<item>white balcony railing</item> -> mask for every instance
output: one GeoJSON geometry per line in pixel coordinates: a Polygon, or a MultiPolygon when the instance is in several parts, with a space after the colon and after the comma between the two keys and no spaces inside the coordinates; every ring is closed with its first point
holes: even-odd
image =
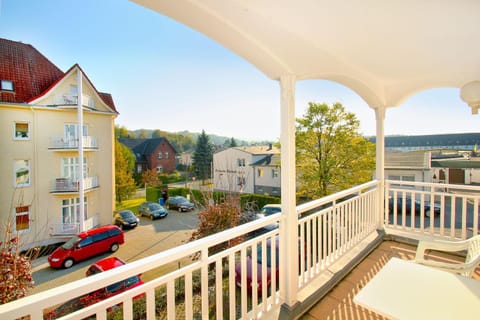
{"type": "MultiPolygon", "coordinates": [[[[50,224],[50,232],[52,236],[61,236],[74,235],[80,232],[80,223],[68,223],[61,222],[55,223],[50,224]]],[[[97,214],[84,221],[84,225],[86,230],[93,228],[98,226],[99,216],[97,214]]]]}
{"type": "MultiPolygon", "coordinates": [[[[99,319],[107,319],[107,313],[113,306],[122,304],[123,319],[134,319],[133,308],[134,298],[144,294],[143,309],[145,313],[142,317],[149,319],[163,318],[172,319],[214,318],[219,319],[254,319],[269,318],[279,311],[282,302],[280,288],[289,286],[279,286],[284,279],[278,279],[272,270],[271,283],[267,287],[268,275],[265,265],[250,264],[251,279],[260,279],[259,283],[247,280],[248,260],[271,260],[271,270],[283,267],[277,263],[281,251],[267,249],[269,243],[274,243],[283,236],[278,228],[268,232],[258,233],[261,228],[277,222],[281,224],[286,215],[279,213],[130,263],[121,267],[0,306],[0,319],[14,319],[26,316],[33,320],[43,319],[44,310],[138,274],[157,269],[174,270],[142,285],[91,305],[77,310],[64,319],[81,319],[94,315],[99,319]],[[235,267],[240,269],[240,278],[235,277],[235,267]],[[223,250],[213,253],[212,249],[225,246],[223,250]]],[[[460,228],[452,233],[462,238],[471,225],[471,232],[478,232],[478,196],[480,188],[462,188],[452,185],[437,185],[386,181],[384,190],[379,188],[382,184],[376,180],[366,184],[299,206],[294,214],[300,214],[298,226],[293,226],[299,233],[299,274],[297,286],[300,290],[321,278],[325,271],[332,272],[332,268],[340,259],[350,259],[348,253],[357,248],[362,240],[376,233],[376,229],[384,227],[386,233],[399,230],[412,239],[423,236],[442,235],[442,224],[432,229],[421,224],[409,225],[404,210],[396,210],[396,221],[388,209],[388,196],[402,196],[408,192],[410,196],[432,202],[438,201],[444,206],[440,214],[441,221],[455,221],[454,225],[460,228]],[[387,210],[383,210],[379,200],[384,191],[386,195],[387,210]],[[454,209],[447,209],[447,203],[454,204],[454,209]]],[[[452,237],[451,229],[443,223],[443,236],[452,237]]]]}
{"type": "Polygon", "coordinates": [[[385,228],[392,233],[407,233],[415,238],[422,237],[433,237],[451,239],[465,239],[479,233],[479,211],[480,187],[476,186],[447,184],[441,183],[406,182],[387,180],[385,184],[386,191],[385,204],[385,228]]]}
{"type": "MultiPolygon", "coordinates": [[[[50,140],[49,149],[65,150],[78,149],[79,145],[78,139],[61,137],[51,137],[50,140]]],[[[84,149],[98,149],[98,145],[96,137],[90,136],[82,136],[84,149]]]]}
{"type": "MultiPolygon", "coordinates": [[[[53,181],[51,192],[79,192],[79,181],[67,178],[58,178],[53,181]]],[[[93,189],[99,187],[98,177],[94,176],[92,177],[88,177],[83,180],[83,189],[88,190],[93,189]]]]}
{"type": "Polygon", "coordinates": [[[66,236],[73,235],[77,234],[80,230],[79,225],[80,227],[79,223],[54,223],[50,225],[50,231],[52,236],[66,236]]]}
{"type": "Polygon", "coordinates": [[[376,230],[378,220],[376,214],[378,210],[379,197],[378,180],[363,185],[325,197],[297,207],[297,213],[302,216],[299,222],[300,239],[304,241],[300,251],[301,272],[299,288],[326,271],[328,267],[335,263],[359,243],[376,230]]]}
{"type": "MultiPolygon", "coordinates": [[[[58,105],[72,105],[76,106],[78,102],[78,95],[64,94],[62,95],[57,95],[55,99],[55,103],[58,105]]],[[[91,109],[95,109],[95,103],[93,97],[90,96],[86,94],[82,94],[82,105],[91,108],[91,109]]]]}

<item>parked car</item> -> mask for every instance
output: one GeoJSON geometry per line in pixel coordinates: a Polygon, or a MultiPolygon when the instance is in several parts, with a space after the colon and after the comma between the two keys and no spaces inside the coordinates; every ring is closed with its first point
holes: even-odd
{"type": "MultiPolygon", "coordinates": [[[[140,275],[136,275],[129,278],[108,286],[105,288],[101,289],[101,294],[106,298],[120,293],[127,290],[143,284],[143,281],[141,280],[140,275]]],[[[87,277],[92,275],[106,271],[126,264],[122,259],[115,257],[108,257],[94,263],[87,269],[86,274],[87,277]]]]}
{"type": "Polygon", "coordinates": [[[146,201],[148,202],[144,202],[139,206],[138,211],[139,215],[148,217],[152,220],[159,218],[163,218],[167,216],[169,211],[159,204],[155,202],[154,202],[146,201]]]}
{"type": "MultiPolygon", "coordinates": [[[[420,214],[422,206],[421,200],[414,200],[412,206],[412,199],[409,197],[405,197],[405,207],[406,213],[411,213],[414,206],[416,214],[420,214]]],[[[396,205],[393,197],[389,197],[389,211],[391,214],[396,206],[397,210],[397,214],[402,213],[403,207],[403,197],[398,197],[396,200],[396,205]]],[[[429,217],[432,210],[430,205],[430,201],[425,200],[423,203],[423,207],[425,215],[429,217]]],[[[441,206],[435,203],[433,210],[435,215],[440,214],[441,206]]]]}
{"type": "Polygon", "coordinates": [[[82,232],[73,237],[64,244],[56,249],[48,258],[48,262],[52,268],[69,268],[76,262],[87,259],[96,255],[109,251],[114,252],[118,250],[120,244],[124,244],[124,233],[120,228],[114,225],[109,225],[82,232]]]}
{"type": "MultiPolygon", "coordinates": [[[[48,312],[45,316],[46,319],[55,319],[66,315],[79,309],[84,308],[97,302],[106,299],[143,284],[139,274],[95,291],[68,301],[48,312]]],[[[86,277],[90,276],[125,265],[125,262],[119,258],[115,257],[109,257],[104,259],[103,259],[96,262],[89,267],[86,272],[86,277]]]]}
{"type": "Polygon", "coordinates": [[[123,210],[116,213],[115,212],[114,219],[114,224],[122,228],[123,229],[128,229],[135,228],[138,224],[140,220],[139,219],[132,211],[128,210],[123,210]]]}
{"type": "MultiPolygon", "coordinates": [[[[253,265],[256,264],[257,276],[257,289],[259,293],[262,289],[262,265],[265,263],[262,259],[262,246],[258,244],[257,249],[257,254],[256,261],[252,261],[251,255],[246,256],[246,281],[247,289],[251,290],[252,286],[252,281],[253,265]]],[[[271,248],[272,250],[272,242],[270,237],[267,241],[266,246],[267,251],[266,256],[267,258],[265,262],[266,266],[266,275],[267,287],[271,286],[272,274],[272,269],[273,265],[271,257],[272,255],[271,248]]],[[[279,240],[276,236],[275,245],[275,268],[274,273],[276,278],[277,284],[279,277],[279,240]]],[[[242,264],[238,263],[235,267],[235,281],[237,286],[241,287],[242,264]]]]}
{"type": "Polygon", "coordinates": [[[166,204],[167,208],[170,209],[177,209],[179,212],[190,211],[194,209],[194,204],[184,197],[180,196],[172,196],[167,199],[166,204]]]}
{"type": "MultiPolygon", "coordinates": [[[[260,219],[271,215],[276,213],[281,212],[281,204],[268,204],[263,206],[259,213],[256,214],[256,219],[260,219]]],[[[272,230],[278,228],[279,226],[278,222],[265,226],[264,229],[268,230],[272,230]]]]}

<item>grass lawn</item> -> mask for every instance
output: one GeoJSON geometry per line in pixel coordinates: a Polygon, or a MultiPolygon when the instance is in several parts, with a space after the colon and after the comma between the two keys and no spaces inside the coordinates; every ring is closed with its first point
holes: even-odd
{"type": "Polygon", "coordinates": [[[122,201],[121,205],[117,203],[116,206],[116,210],[126,210],[126,209],[130,210],[135,213],[139,212],[138,211],[138,208],[142,202],[143,203],[145,200],[144,196],[139,198],[133,198],[122,201]]]}

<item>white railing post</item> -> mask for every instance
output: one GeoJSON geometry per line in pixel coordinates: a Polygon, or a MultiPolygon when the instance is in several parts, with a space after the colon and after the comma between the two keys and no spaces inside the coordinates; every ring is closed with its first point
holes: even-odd
{"type": "Polygon", "coordinates": [[[290,307],[294,305],[297,301],[298,281],[298,264],[295,262],[298,258],[298,218],[296,210],[296,191],[295,184],[296,178],[295,155],[295,79],[293,75],[286,75],[280,77],[281,97],[281,144],[282,148],[281,157],[281,188],[282,210],[282,219],[280,225],[280,259],[280,298],[290,307]]]}
{"type": "Polygon", "coordinates": [[[384,209],[383,209],[385,201],[384,183],[385,177],[384,173],[385,167],[385,143],[384,124],[386,109],[384,106],[380,106],[375,109],[376,121],[376,179],[380,181],[379,191],[379,195],[377,203],[378,213],[376,217],[377,221],[377,229],[384,229],[384,209]]]}

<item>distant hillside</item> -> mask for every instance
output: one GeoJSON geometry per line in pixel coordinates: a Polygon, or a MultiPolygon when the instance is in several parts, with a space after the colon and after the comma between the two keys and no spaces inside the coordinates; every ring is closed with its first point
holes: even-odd
{"type": "MultiPolygon", "coordinates": [[[[206,133],[209,137],[211,142],[216,145],[224,145],[227,140],[230,141],[232,137],[221,136],[213,134],[206,133]]],[[[238,139],[233,137],[236,142],[238,146],[251,145],[266,145],[273,142],[271,141],[247,141],[238,139]]],[[[165,132],[169,135],[179,135],[189,137],[196,143],[198,136],[202,133],[198,133],[186,131],[182,131],[178,132],[165,132]]],[[[137,130],[129,131],[135,138],[139,137],[142,131],[147,138],[151,138],[154,130],[150,129],[139,129],[137,130]]]]}

